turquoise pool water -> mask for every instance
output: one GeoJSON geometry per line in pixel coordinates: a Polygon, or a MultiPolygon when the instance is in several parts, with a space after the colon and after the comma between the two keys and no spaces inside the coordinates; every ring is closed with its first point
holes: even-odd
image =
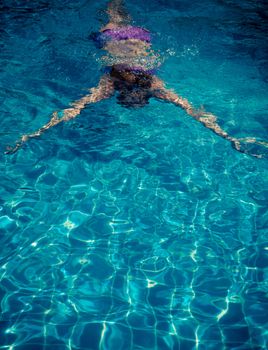
{"type": "MultiPolygon", "coordinates": [[[[63,109],[97,83],[101,73],[101,53],[87,37],[105,22],[106,1],[36,1],[2,0],[0,7],[0,39],[1,127],[0,158],[1,176],[0,199],[0,298],[1,304],[0,350],[77,349],[104,350],[149,349],[200,350],[215,349],[258,350],[267,348],[268,272],[267,159],[258,159],[235,151],[228,143],[193,120],[178,108],[155,100],[142,109],[126,109],[117,104],[115,98],[87,107],[76,120],[55,127],[38,139],[32,140],[13,156],[3,154],[7,145],[12,144],[24,133],[34,131],[47,122],[53,111],[63,109]]],[[[221,126],[232,135],[238,137],[254,136],[267,141],[267,38],[267,6],[264,1],[187,1],[155,0],[148,2],[127,0],[127,7],[137,25],[142,25],[153,33],[154,47],[164,59],[158,74],[172,88],[196,106],[204,105],[206,109],[217,115],[221,126]]]]}

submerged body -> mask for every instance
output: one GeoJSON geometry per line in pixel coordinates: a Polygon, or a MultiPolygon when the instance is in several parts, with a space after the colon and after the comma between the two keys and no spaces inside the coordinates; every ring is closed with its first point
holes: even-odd
{"type": "MultiPolygon", "coordinates": [[[[94,40],[98,47],[107,53],[101,58],[104,66],[104,73],[100,79],[98,86],[90,89],[90,93],[75,102],[71,103],[71,107],[63,110],[61,119],[55,111],[50,121],[38,130],[30,134],[23,135],[17,143],[15,147],[10,148],[6,153],[13,153],[19,149],[28,139],[39,136],[45,131],[51,127],[74,118],[80,114],[81,110],[91,103],[95,103],[108,98],[115,94],[117,95],[117,101],[121,106],[134,108],[141,107],[149,103],[150,98],[155,98],[169,102],[181,107],[192,117],[198,121],[218,135],[231,142],[234,148],[239,151],[245,153],[249,153],[241,148],[241,140],[245,143],[255,143],[267,147],[267,142],[257,142],[255,138],[238,139],[230,136],[221,128],[217,122],[217,117],[211,113],[207,112],[203,109],[195,109],[188,100],[183,98],[172,90],[166,88],[164,82],[156,76],[157,69],[161,62],[160,56],[153,51],[151,47],[151,34],[147,29],[131,25],[131,20],[124,8],[121,0],[112,0],[108,5],[107,13],[109,17],[109,22],[97,33],[93,33],[90,37],[94,40]]],[[[263,155],[250,154],[259,158],[263,155]]]]}
{"type": "Polygon", "coordinates": [[[159,58],[151,48],[151,35],[149,31],[140,27],[128,25],[119,26],[114,23],[110,23],[98,33],[92,36],[98,47],[106,51],[108,54],[102,57],[102,61],[105,67],[106,76],[106,80],[111,82],[111,93],[118,92],[118,102],[122,105],[128,107],[140,107],[148,103],[150,98],[154,96],[154,83],[155,79],[153,77],[159,64],[159,58]]]}

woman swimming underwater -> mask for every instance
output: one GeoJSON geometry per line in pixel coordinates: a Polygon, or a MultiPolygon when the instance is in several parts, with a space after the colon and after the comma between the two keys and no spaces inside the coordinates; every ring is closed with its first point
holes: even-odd
{"type": "Polygon", "coordinates": [[[155,75],[156,70],[159,65],[159,56],[151,48],[151,39],[150,32],[143,28],[131,25],[131,20],[129,16],[122,5],[122,0],[113,0],[108,4],[107,13],[109,17],[109,21],[107,25],[101,28],[100,32],[92,34],[91,37],[99,47],[107,52],[107,55],[102,58],[105,64],[105,72],[100,79],[98,86],[90,89],[90,93],[78,100],[70,104],[71,108],[64,109],[59,117],[58,112],[54,112],[50,121],[38,130],[32,133],[23,135],[14,147],[9,147],[6,153],[14,153],[29,139],[37,137],[50,128],[62,122],[66,122],[78,116],[81,112],[88,104],[95,103],[108,98],[116,93],[118,102],[121,106],[136,108],[141,107],[149,103],[149,98],[155,98],[169,102],[181,107],[192,117],[198,121],[218,135],[229,141],[235,149],[243,153],[247,153],[256,157],[261,158],[262,154],[253,154],[241,148],[241,142],[247,144],[256,144],[267,147],[268,143],[259,141],[254,138],[250,138],[238,139],[230,136],[218,125],[216,116],[202,109],[198,110],[191,105],[188,100],[181,97],[172,90],[166,88],[164,82],[155,75]]]}

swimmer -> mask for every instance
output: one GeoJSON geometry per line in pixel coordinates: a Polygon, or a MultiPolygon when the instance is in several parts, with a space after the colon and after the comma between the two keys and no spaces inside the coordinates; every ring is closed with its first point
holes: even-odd
{"type": "Polygon", "coordinates": [[[77,117],[88,104],[96,103],[102,100],[107,99],[116,94],[118,103],[123,106],[127,107],[136,108],[144,106],[149,103],[149,98],[154,98],[172,103],[184,109],[187,114],[218,135],[229,141],[235,149],[243,153],[248,153],[261,159],[262,155],[249,153],[241,148],[241,142],[246,143],[257,143],[267,148],[268,143],[264,142],[259,142],[254,138],[250,138],[238,139],[230,136],[221,128],[217,122],[217,117],[211,113],[207,112],[203,109],[195,109],[187,99],[183,98],[170,89],[166,88],[164,82],[155,75],[156,71],[160,63],[159,55],[154,52],[151,47],[151,36],[149,31],[143,28],[131,25],[131,19],[123,7],[122,0],[112,0],[108,5],[107,12],[109,19],[108,24],[101,28],[100,32],[91,34],[91,38],[95,41],[96,45],[107,53],[102,59],[105,66],[105,73],[101,77],[97,87],[91,88],[89,93],[80,99],[70,104],[71,107],[63,110],[60,117],[58,112],[54,112],[50,121],[38,130],[29,134],[23,135],[14,147],[9,147],[6,153],[14,153],[27,141],[32,138],[38,137],[50,128],[62,122],[66,122],[77,117]]]}

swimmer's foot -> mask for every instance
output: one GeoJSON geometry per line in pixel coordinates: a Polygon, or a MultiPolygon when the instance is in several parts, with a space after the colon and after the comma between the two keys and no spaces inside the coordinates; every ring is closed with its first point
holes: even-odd
{"type": "Polygon", "coordinates": [[[127,12],[124,7],[123,1],[121,0],[113,0],[108,4],[107,13],[109,16],[109,23],[107,27],[115,26],[115,27],[128,24],[131,20],[131,18],[127,12]]]}

